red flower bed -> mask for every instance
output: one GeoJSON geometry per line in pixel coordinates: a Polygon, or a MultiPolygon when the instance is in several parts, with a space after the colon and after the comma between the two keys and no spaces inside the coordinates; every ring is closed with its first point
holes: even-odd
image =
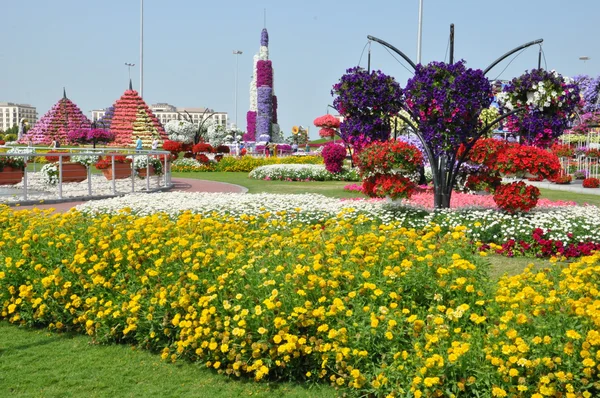
{"type": "Polygon", "coordinates": [[[192,149],[193,154],[200,153],[210,153],[214,152],[214,149],[210,144],[206,143],[199,143],[195,145],[194,145],[192,149]]]}
{"type": "MultiPolygon", "coordinates": [[[[109,157],[101,158],[95,165],[95,167],[99,170],[107,169],[111,167],[112,167],[112,159],[109,155],[109,157]]],[[[115,163],[131,163],[132,161],[131,159],[121,155],[116,155],[118,156],[114,156],[114,159],[115,163]]]]}
{"type": "Polygon", "coordinates": [[[588,188],[596,188],[600,187],[600,180],[597,178],[587,178],[583,180],[583,187],[588,188]]]}
{"type": "MultiPolygon", "coordinates": [[[[547,258],[557,256],[568,258],[572,258],[591,255],[593,251],[600,251],[600,243],[587,242],[567,243],[558,240],[548,239],[542,229],[537,228],[532,231],[531,241],[527,242],[523,240],[517,241],[511,239],[503,244],[501,249],[497,249],[496,253],[511,257],[517,253],[533,255],[537,257],[547,258]]],[[[484,245],[480,246],[480,250],[485,251],[489,249],[489,245],[484,245]]]]}
{"type": "Polygon", "coordinates": [[[551,151],[558,157],[571,157],[574,155],[574,151],[572,147],[570,145],[566,144],[554,143],[551,147],[551,151]]]}
{"type": "Polygon", "coordinates": [[[537,147],[522,145],[510,145],[503,151],[498,154],[494,168],[500,173],[512,175],[519,175],[527,172],[536,176],[541,176],[550,180],[554,178],[559,174],[561,167],[559,160],[555,155],[543,149],[537,147]]]}
{"type": "Polygon", "coordinates": [[[536,206],[540,195],[540,191],[537,187],[531,186],[521,181],[502,185],[497,188],[494,194],[493,199],[499,208],[509,213],[515,213],[521,211],[526,212],[536,206]]]}
{"type": "Polygon", "coordinates": [[[401,169],[406,172],[414,172],[423,163],[423,156],[419,149],[415,146],[402,141],[396,141],[392,140],[390,141],[380,142],[376,141],[364,148],[357,154],[355,154],[355,163],[360,169],[363,175],[371,176],[377,173],[382,174],[392,171],[392,169],[401,169]]]}
{"type": "Polygon", "coordinates": [[[565,174],[567,175],[561,175],[551,180],[553,183],[560,184],[569,184],[572,180],[572,179],[571,175],[565,174]]]}
{"type": "MultiPolygon", "coordinates": [[[[47,161],[53,163],[58,162],[60,157],[58,156],[56,156],[46,155],[45,158],[47,161]]],[[[65,152],[63,151],[58,151],[50,150],[52,151],[48,151],[47,154],[55,154],[60,153],[65,154],[65,152]]],[[[62,156],[62,161],[65,162],[69,162],[70,160],[70,156],[62,156]]]]}
{"type": "Polygon", "coordinates": [[[163,142],[163,149],[167,151],[169,151],[176,156],[179,152],[183,151],[183,145],[181,142],[175,141],[167,140],[163,142]]]}
{"type": "Polygon", "coordinates": [[[199,154],[196,156],[196,160],[203,164],[208,164],[210,161],[208,157],[204,154],[199,154]]]}
{"type": "Polygon", "coordinates": [[[369,196],[374,197],[389,197],[393,199],[406,198],[410,198],[416,187],[416,184],[409,179],[400,175],[377,175],[376,177],[367,179],[363,181],[363,192],[369,196]]]}

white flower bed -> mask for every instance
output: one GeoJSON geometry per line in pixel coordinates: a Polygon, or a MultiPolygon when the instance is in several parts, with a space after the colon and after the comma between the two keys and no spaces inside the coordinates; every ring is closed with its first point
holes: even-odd
{"type": "MultiPolygon", "coordinates": [[[[58,184],[54,185],[50,185],[47,181],[44,181],[44,174],[40,172],[29,172],[27,176],[28,180],[28,195],[27,200],[46,200],[58,198],[58,184]]],[[[23,181],[17,184],[8,186],[0,186],[0,203],[7,203],[23,201],[23,181]],[[14,193],[2,195],[2,189],[7,189],[14,193]]],[[[81,182],[62,183],[62,194],[63,198],[88,196],[88,182],[87,179],[81,182]]],[[[108,180],[102,175],[92,175],[92,195],[112,195],[112,181],[108,180]]],[[[131,178],[114,180],[117,194],[124,194],[132,192],[132,185],[131,178]]],[[[153,189],[164,185],[164,176],[150,176],[150,188],[153,189]]],[[[134,186],[135,192],[143,192],[146,188],[146,184],[145,180],[136,179],[134,186]]],[[[57,166],[50,163],[43,166],[57,166]]],[[[58,177],[53,177],[57,182],[58,177]]]]}
{"type": "Polygon", "coordinates": [[[510,239],[530,239],[533,229],[539,228],[548,233],[547,238],[559,240],[565,243],[574,243],[586,241],[600,242],[600,208],[593,206],[576,206],[537,208],[528,214],[519,216],[510,215],[494,210],[480,210],[474,209],[459,211],[446,210],[430,213],[423,210],[391,205],[382,200],[342,200],[315,194],[254,194],[166,192],[165,193],[137,194],[91,202],[76,206],[79,211],[92,214],[114,214],[126,208],[134,215],[149,215],[159,212],[175,217],[182,212],[188,211],[209,216],[213,214],[227,215],[237,219],[257,219],[263,222],[278,219],[296,220],[306,223],[316,223],[340,215],[346,218],[363,217],[367,220],[376,220],[384,224],[388,224],[393,221],[400,221],[405,227],[421,229],[432,222],[449,229],[459,225],[466,225],[468,234],[474,241],[491,242],[504,242],[510,239]]]}
{"type": "Polygon", "coordinates": [[[328,181],[332,180],[351,181],[359,181],[357,171],[345,171],[339,174],[333,174],[327,171],[324,165],[304,164],[275,164],[271,165],[260,166],[249,173],[250,178],[265,180],[310,181],[308,180],[320,181],[328,181]]]}

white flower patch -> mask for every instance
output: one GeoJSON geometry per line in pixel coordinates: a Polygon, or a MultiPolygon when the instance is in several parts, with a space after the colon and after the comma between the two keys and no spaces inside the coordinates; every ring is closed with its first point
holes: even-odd
{"type": "Polygon", "coordinates": [[[310,180],[321,181],[339,180],[344,181],[358,181],[359,177],[356,171],[346,171],[339,174],[334,174],[327,171],[324,165],[304,164],[277,164],[261,166],[253,170],[249,174],[250,178],[265,180],[281,180],[304,181],[310,180]]]}

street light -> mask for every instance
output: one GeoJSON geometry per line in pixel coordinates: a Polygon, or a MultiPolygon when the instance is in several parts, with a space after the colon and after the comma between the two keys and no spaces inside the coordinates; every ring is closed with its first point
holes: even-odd
{"type": "Polygon", "coordinates": [[[239,50],[234,50],[232,54],[236,56],[236,60],[235,81],[235,97],[234,95],[235,101],[235,120],[236,128],[238,128],[238,120],[237,118],[238,114],[238,110],[237,105],[238,105],[237,101],[238,81],[238,65],[239,57],[237,57],[243,53],[243,52],[239,50]]]}
{"type": "Polygon", "coordinates": [[[579,59],[580,60],[584,61],[584,63],[588,60],[590,60],[590,57],[588,56],[583,56],[579,57],[579,59]]]}
{"type": "Polygon", "coordinates": [[[125,65],[129,68],[128,69],[129,80],[131,80],[131,76],[130,72],[131,68],[132,67],[136,65],[132,63],[127,63],[126,61],[125,65]]]}

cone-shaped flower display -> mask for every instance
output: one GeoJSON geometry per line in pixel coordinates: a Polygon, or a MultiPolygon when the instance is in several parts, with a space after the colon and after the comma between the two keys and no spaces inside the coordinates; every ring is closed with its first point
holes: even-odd
{"type": "Polygon", "coordinates": [[[110,107],[105,109],[105,112],[103,116],[96,121],[96,127],[99,128],[106,129],[110,129],[110,128],[114,114],[114,110],[115,110],[114,106],[110,106],[110,107]]]}
{"type": "Polygon", "coordinates": [[[35,124],[33,128],[23,135],[19,143],[27,143],[31,140],[32,144],[41,144],[50,145],[52,141],[57,140],[64,145],[67,141],[66,138],[69,131],[77,129],[89,129],[91,125],[90,121],[72,101],[68,99],[65,90],[62,98],[35,124]]]}
{"type": "Polygon", "coordinates": [[[244,140],[270,141],[279,142],[280,129],[277,123],[277,99],[274,92],[274,72],[272,67],[272,63],[269,59],[268,46],[268,32],[264,28],[261,33],[261,45],[258,54],[254,56],[254,70],[253,77],[250,87],[250,109],[247,114],[247,132],[244,136],[244,140]]]}
{"type": "Polygon", "coordinates": [[[154,137],[158,137],[159,141],[165,141],[168,137],[161,124],[143,100],[135,90],[129,89],[114,103],[114,112],[110,126],[110,130],[115,134],[115,140],[112,145],[124,147],[127,146],[135,146],[136,136],[141,138],[145,148],[150,147],[154,137]]]}

